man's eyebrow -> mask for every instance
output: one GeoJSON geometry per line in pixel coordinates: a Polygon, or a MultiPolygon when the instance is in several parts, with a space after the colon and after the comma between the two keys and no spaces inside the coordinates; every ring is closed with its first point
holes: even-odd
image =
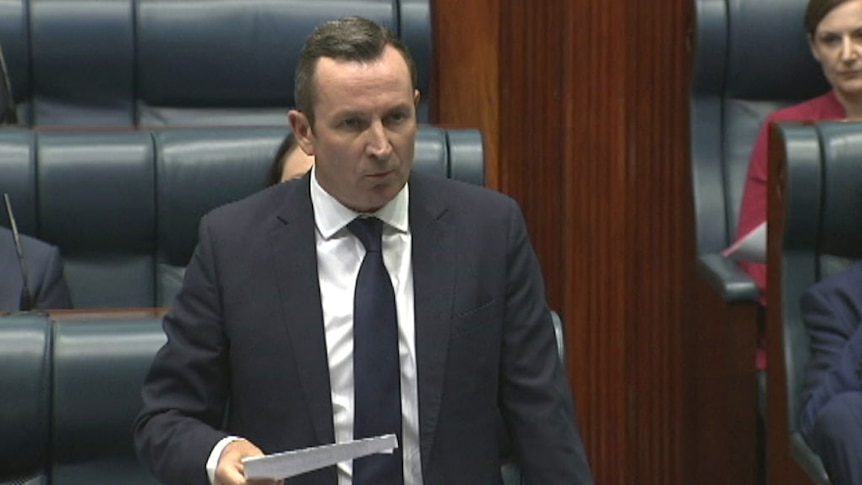
{"type": "Polygon", "coordinates": [[[361,117],[365,116],[362,110],[358,110],[345,109],[341,110],[335,110],[335,117],[339,118],[352,117],[361,117]]]}
{"type": "Polygon", "coordinates": [[[389,115],[393,113],[402,113],[410,111],[413,105],[409,103],[398,103],[398,104],[388,107],[384,112],[385,115],[389,115]]]}

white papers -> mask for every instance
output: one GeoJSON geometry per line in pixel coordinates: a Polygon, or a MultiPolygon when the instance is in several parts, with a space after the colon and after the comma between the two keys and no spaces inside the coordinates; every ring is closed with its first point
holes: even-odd
{"type": "Polygon", "coordinates": [[[736,261],[743,261],[759,263],[766,263],[766,259],[767,245],[766,241],[767,237],[767,223],[764,222],[739,239],[735,243],[722,252],[722,255],[736,261]]]}
{"type": "Polygon", "coordinates": [[[252,458],[243,459],[246,479],[271,479],[278,480],[283,479],[357,458],[378,453],[391,453],[398,445],[397,437],[392,434],[377,437],[304,449],[252,458]]]}

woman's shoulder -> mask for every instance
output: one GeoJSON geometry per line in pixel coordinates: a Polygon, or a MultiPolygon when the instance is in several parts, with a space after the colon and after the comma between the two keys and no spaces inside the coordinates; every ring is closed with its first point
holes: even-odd
{"type": "Polygon", "coordinates": [[[822,95],[805,101],[798,104],[783,108],[772,113],[769,117],[769,121],[775,121],[810,120],[815,121],[819,120],[840,119],[846,117],[846,112],[836,97],[832,90],[822,95]]]}

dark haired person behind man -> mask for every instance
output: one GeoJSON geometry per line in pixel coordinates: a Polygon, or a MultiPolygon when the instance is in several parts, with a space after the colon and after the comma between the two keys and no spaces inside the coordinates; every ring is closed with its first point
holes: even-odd
{"type": "Polygon", "coordinates": [[[501,414],[514,441],[528,484],[592,484],[565,371],[559,360],[539,266],[520,209],[512,199],[489,189],[412,172],[419,95],[412,60],[401,41],[372,21],[355,17],[322,24],[306,42],[297,68],[296,97],[299,108],[288,115],[302,150],[316,158],[311,173],[211,212],[201,222],[199,241],[174,308],[163,321],[168,340],[155,358],[143,388],[144,406],[135,423],[135,438],[139,456],[165,484],[247,484],[241,458],[393,433],[401,445],[391,454],[362,458],[287,479],[288,484],[361,485],[499,485],[500,455],[497,424],[501,414]]]}
{"type": "Polygon", "coordinates": [[[813,450],[820,456],[833,485],[857,485],[862,483],[862,263],[858,263],[843,272],[822,280],[810,288],[801,298],[801,310],[810,338],[811,358],[806,370],[800,418],[800,431],[813,450]]]}
{"type": "Polygon", "coordinates": [[[266,186],[269,187],[285,181],[296,179],[301,177],[310,170],[314,162],[314,158],[306,154],[297,144],[296,138],[292,132],[289,132],[282,141],[275,154],[274,158],[267,175],[266,186]]]}
{"type": "MultiPolygon", "coordinates": [[[[20,235],[20,240],[27,270],[28,284],[30,290],[32,309],[66,309],[72,306],[70,294],[63,275],[63,263],[58,248],[24,235],[20,235]]],[[[0,312],[11,312],[21,310],[21,297],[23,286],[23,280],[17,251],[14,245],[12,231],[4,227],[0,227],[0,312]]]]}

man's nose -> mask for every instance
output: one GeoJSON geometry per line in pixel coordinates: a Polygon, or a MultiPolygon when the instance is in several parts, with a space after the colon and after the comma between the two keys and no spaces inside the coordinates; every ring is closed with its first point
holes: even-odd
{"type": "Polygon", "coordinates": [[[388,159],[392,152],[392,147],[387,135],[387,133],[381,121],[377,120],[371,124],[368,132],[369,140],[368,138],[367,149],[369,155],[382,160],[388,159]]]}

